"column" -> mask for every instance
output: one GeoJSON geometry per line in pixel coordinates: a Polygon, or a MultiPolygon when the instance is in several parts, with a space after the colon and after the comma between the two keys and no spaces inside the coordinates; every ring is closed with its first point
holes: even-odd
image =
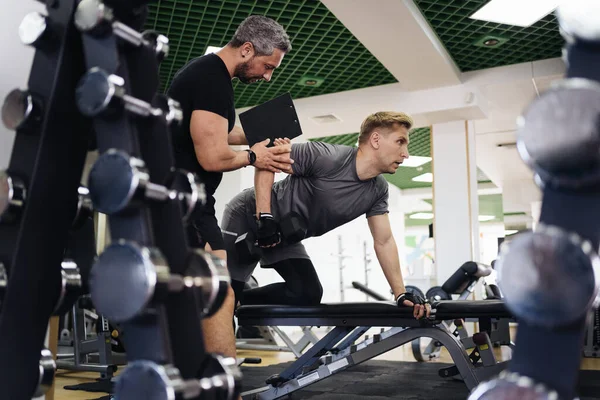
{"type": "Polygon", "coordinates": [[[431,132],[431,140],[433,183],[433,194],[435,259],[437,284],[442,285],[447,278],[461,265],[467,261],[479,261],[479,233],[476,154],[474,129],[472,123],[465,121],[457,121],[433,125],[431,132]]]}

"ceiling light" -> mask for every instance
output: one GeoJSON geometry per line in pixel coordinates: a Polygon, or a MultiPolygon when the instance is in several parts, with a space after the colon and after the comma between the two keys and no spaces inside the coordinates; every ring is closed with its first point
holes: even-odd
{"type": "Polygon", "coordinates": [[[413,178],[412,177],[412,181],[421,182],[429,182],[429,183],[433,182],[433,177],[432,173],[427,173],[420,175],[413,178]]]}
{"type": "Polygon", "coordinates": [[[431,157],[414,156],[410,156],[408,159],[404,160],[404,162],[399,166],[404,167],[418,167],[426,163],[431,161],[431,157]]]}
{"type": "Polygon", "coordinates": [[[549,14],[560,5],[563,0],[491,0],[486,5],[470,16],[470,18],[480,20],[503,24],[527,27],[535,23],[549,14]]]}
{"type": "Polygon", "coordinates": [[[505,236],[508,236],[514,234],[518,232],[518,230],[505,230],[505,236]]]}
{"type": "Polygon", "coordinates": [[[495,216],[485,215],[479,215],[478,218],[479,221],[482,222],[489,221],[495,219],[495,216]]]}
{"type": "Polygon", "coordinates": [[[409,217],[410,219],[425,220],[433,219],[434,215],[435,214],[431,213],[419,212],[420,213],[411,214],[409,217]]]}
{"type": "Polygon", "coordinates": [[[205,54],[215,53],[221,50],[222,48],[223,47],[209,46],[208,46],[206,50],[205,54]]]}

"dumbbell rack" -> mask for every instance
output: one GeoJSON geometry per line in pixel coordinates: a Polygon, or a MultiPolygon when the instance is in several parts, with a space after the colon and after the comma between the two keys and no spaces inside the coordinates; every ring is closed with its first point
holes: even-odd
{"type": "MultiPolygon", "coordinates": [[[[82,33],[73,22],[78,0],[47,0],[47,15],[28,15],[29,30],[22,41],[36,49],[26,91],[14,90],[5,101],[2,118],[17,132],[8,168],[0,181],[4,192],[0,192],[0,262],[6,266],[8,278],[0,319],[0,383],[4,398],[30,400],[37,386],[39,361],[49,320],[60,291],[60,269],[69,229],[77,208],[77,193],[88,149],[96,145],[100,154],[116,149],[144,161],[152,182],[164,183],[174,164],[167,121],[163,118],[141,117],[119,110],[111,118],[83,116],[77,104],[77,87],[83,75],[95,67],[122,78],[122,85],[128,95],[168,112],[164,107],[168,99],[155,94],[159,88],[157,47],[144,42],[134,46],[118,38],[110,29],[102,34],[82,33]]],[[[197,304],[189,299],[189,293],[170,294],[164,302],[155,304],[144,317],[121,323],[128,333],[125,339],[128,361],[151,361],[157,365],[174,365],[183,379],[198,379],[202,374],[203,363],[207,360],[197,304]]],[[[179,202],[167,201],[133,209],[123,214],[108,215],[113,242],[124,240],[159,249],[168,262],[171,273],[184,274],[189,254],[182,218],[183,211],[179,202]]],[[[142,27],[147,0],[106,0],[116,20],[134,29],[142,27]]]]}

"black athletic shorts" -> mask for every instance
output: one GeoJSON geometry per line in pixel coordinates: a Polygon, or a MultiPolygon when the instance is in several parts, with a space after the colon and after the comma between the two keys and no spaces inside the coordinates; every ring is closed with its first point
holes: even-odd
{"type": "Polygon", "coordinates": [[[217,220],[214,214],[202,213],[194,217],[194,220],[188,223],[187,230],[188,243],[193,248],[198,248],[203,249],[208,242],[212,250],[224,250],[225,248],[222,233],[217,220]]]}

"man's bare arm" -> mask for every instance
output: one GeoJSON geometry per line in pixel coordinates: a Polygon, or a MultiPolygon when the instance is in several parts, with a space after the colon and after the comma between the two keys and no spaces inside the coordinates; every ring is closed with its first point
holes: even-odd
{"type": "Polygon", "coordinates": [[[384,274],[394,294],[395,298],[406,291],[401,271],[397,245],[393,236],[388,214],[383,214],[374,216],[368,218],[369,227],[374,240],[374,248],[375,252],[384,274]]]}
{"type": "Polygon", "coordinates": [[[262,213],[271,213],[271,196],[272,188],[274,181],[275,173],[265,170],[256,169],[255,172],[254,180],[256,203],[256,213],[257,217],[262,213]]]}
{"type": "Polygon", "coordinates": [[[232,130],[228,135],[228,144],[231,145],[248,145],[248,142],[244,132],[242,128],[238,126],[234,126],[232,130]]]}
{"type": "Polygon", "coordinates": [[[247,151],[235,151],[228,146],[228,121],[221,116],[214,113],[202,110],[197,110],[192,113],[190,125],[190,131],[198,161],[205,170],[222,172],[236,170],[250,164],[247,151]]]}

